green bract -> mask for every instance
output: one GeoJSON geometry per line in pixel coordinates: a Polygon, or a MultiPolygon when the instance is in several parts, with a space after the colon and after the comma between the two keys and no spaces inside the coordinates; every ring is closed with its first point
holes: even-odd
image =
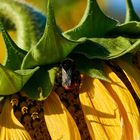
{"type": "Polygon", "coordinates": [[[17,35],[17,42],[18,46],[27,51],[33,46],[37,43],[41,36],[44,30],[46,19],[44,15],[40,12],[24,2],[20,2],[16,0],[0,0],[0,16],[4,23],[6,23],[7,27],[6,25],[7,28],[12,27],[10,28],[15,29],[16,27],[17,35]],[[11,26],[7,23],[11,23],[10,22],[6,20],[8,19],[11,21],[12,25],[14,24],[14,26],[11,26]]]}
{"type": "Polygon", "coordinates": [[[13,71],[1,65],[0,66],[0,95],[9,95],[17,92],[20,91],[25,84],[31,77],[35,72],[36,70],[37,72],[38,67],[32,70],[19,70],[13,71]]]}
{"type": "Polygon", "coordinates": [[[137,49],[139,49],[140,41],[139,40],[132,45],[128,39],[118,36],[120,37],[114,38],[88,38],[83,44],[79,44],[79,46],[77,46],[73,52],[76,53],[82,54],[86,56],[86,57],[90,59],[97,58],[104,60],[112,59],[117,58],[129,52],[133,51],[137,49]]]}
{"type": "Polygon", "coordinates": [[[112,34],[120,35],[124,35],[132,37],[132,36],[135,37],[139,35],[140,33],[140,22],[134,21],[129,21],[131,22],[120,24],[122,25],[118,25],[112,29],[110,33],[107,33],[111,35],[111,34],[114,35],[112,34]]]}
{"type": "MultiPolygon", "coordinates": [[[[55,77],[59,63],[68,57],[74,59],[76,64],[77,68],[81,73],[89,75],[91,77],[109,81],[109,80],[104,73],[103,68],[105,60],[109,60],[118,58],[122,58],[128,57],[128,53],[130,54],[139,51],[140,45],[140,40],[139,36],[140,30],[140,23],[139,18],[134,10],[131,0],[126,0],[127,9],[126,14],[125,22],[121,24],[117,21],[107,16],[102,12],[97,3],[96,0],[88,0],[86,9],[84,14],[81,20],[77,26],[63,33],[62,34],[55,20],[54,13],[53,4],[53,0],[48,0],[47,13],[45,10],[45,15],[39,11],[32,7],[24,3],[18,2],[15,0],[0,0],[0,18],[1,22],[0,27],[6,45],[7,51],[7,56],[5,57],[5,61],[0,67],[0,96],[8,95],[13,94],[17,92],[22,90],[26,92],[29,97],[40,100],[46,99],[53,88],[55,81],[55,77]],[[16,28],[18,38],[17,43],[18,45],[14,42],[5,30],[5,29],[16,28]],[[12,22],[7,25],[7,20],[12,22]]],[[[46,0],[44,3],[47,4],[46,0]]]]}
{"type": "Polygon", "coordinates": [[[54,63],[58,62],[65,58],[75,47],[78,43],[73,41],[67,40],[69,39],[64,38],[58,30],[56,25],[53,11],[52,2],[53,1],[48,1],[48,6],[47,10],[48,12],[47,21],[44,33],[43,35],[37,44],[37,45],[31,48],[28,53],[25,57],[23,61],[22,68],[28,68],[33,67],[38,65],[42,65],[54,63]]]}
{"type": "Polygon", "coordinates": [[[74,54],[70,56],[75,62],[78,70],[80,71],[80,73],[86,74],[91,77],[104,80],[106,81],[110,81],[106,76],[103,71],[104,69],[103,64],[104,64],[102,60],[96,59],[90,59],[90,61],[87,57],[80,54],[74,54]]]}
{"type": "Polygon", "coordinates": [[[51,91],[53,87],[55,82],[55,78],[56,68],[52,68],[50,69],[47,67],[44,66],[40,68],[32,77],[26,84],[23,88],[24,92],[25,90],[26,92],[31,98],[41,100],[46,99],[51,91]]]}
{"type": "Polygon", "coordinates": [[[96,1],[97,0],[87,0],[87,7],[83,16],[83,17],[78,25],[74,28],[67,31],[63,33],[66,37],[73,40],[77,40],[83,37],[89,38],[98,37],[104,37],[108,31],[109,31],[114,27],[115,27],[118,22],[115,20],[106,16],[100,9],[96,1]]]}
{"type": "Polygon", "coordinates": [[[0,29],[2,32],[3,38],[4,38],[7,51],[7,54],[4,65],[9,68],[13,70],[20,69],[22,61],[26,54],[26,52],[18,47],[11,38],[5,30],[2,24],[0,22],[0,29]]]}

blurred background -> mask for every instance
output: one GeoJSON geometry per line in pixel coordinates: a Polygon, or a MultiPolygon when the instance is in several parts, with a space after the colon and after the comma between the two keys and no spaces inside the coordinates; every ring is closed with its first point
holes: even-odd
{"type": "MultiPolygon", "coordinates": [[[[57,22],[59,26],[60,26],[63,31],[71,28],[77,24],[81,18],[83,14],[84,10],[85,9],[87,0],[54,0],[55,6],[55,13],[57,22]]],[[[123,22],[125,15],[125,1],[127,0],[97,0],[100,7],[106,14],[117,19],[121,22],[123,22]]],[[[44,8],[43,1],[44,0],[40,0],[38,3],[38,0],[24,0],[32,4],[37,7],[37,8],[42,9],[43,6],[44,8]]],[[[138,15],[140,15],[140,0],[132,0],[133,3],[138,15]]]]}
{"type": "MultiPolygon", "coordinates": [[[[126,0],[115,0],[117,1],[113,0],[104,0],[106,4],[106,8],[108,10],[106,12],[110,15],[116,18],[117,19],[122,22],[124,20],[126,7],[125,8],[125,4],[126,0]]],[[[140,0],[131,0],[138,15],[140,16],[140,0]]]]}

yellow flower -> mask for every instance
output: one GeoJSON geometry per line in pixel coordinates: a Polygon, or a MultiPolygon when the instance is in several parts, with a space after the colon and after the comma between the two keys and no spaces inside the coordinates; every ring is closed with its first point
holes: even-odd
{"type": "MultiPolygon", "coordinates": [[[[109,67],[105,66],[105,71],[109,78],[110,78],[111,82],[99,81],[101,80],[91,78],[85,75],[82,76],[82,80],[80,89],[79,93],[79,97],[87,126],[91,139],[96,140],[102,140],[100,139],[109,140],[107,139],[114,140],[140,140],[140,118],[138,110],[135,102],[129,90],[113,71],[109,67]]],[[[54,90],[47,99],[43,103],[44,115],[44,119],[50,136],[52,140],[78,140],[85,139],[81,136],[81,132],[79,131],[79,127],[74,119],[74,115],[70,114],[69,109],[65,107],[63,99],[61,103],[61,98],[54,90]]],[[[0,139],[4,140],[6,139],[8,140],[16,137],[20,137],[17,139],[31,139],[27,131],[21,123],[17,120],[15,116],[11,105],[9,99],[6,99],[0,115],[0,139]]],[[[64,93],[70,97],[72,93],[64,93]]],[[[33,121],[38,119],[36,116],[33,121]]],[[[61,91],[55,90],[59,92],[61,91]]]]}
{"type": "MultiPolygon", "coordinates": [[[[140,116],[136,102],[133,97],[127,86],[122,81],[115,73],[112,69],[105,64],[105,72],[110,80],[110,82],[103,81],[98,79],[92,78],[86,75],[81,75],[81,83],[80,88],[72,91],[67,91],[61,86],[55,85],[54,89],[49,95],[47,99],[43,101],[38,101],[31,99],[27,97],[26,93],[21,92],[13,95],[6,95],[4,99],[0,103],[2,104],[0,116],[0,140],[51,140],[94,140],[140,140],[140,116]]],[[[124,62],[118,59],[117,64],[119,65],[126,75],[137,95],[140,99],[140,72],[136,66],[131,66],[128,62],[124,62]]],[[[0,58],[0,62],[3,63],[6,51],[2,49],[3,55],[1,52],[0,58]]]]}
{"type": "Polygon", "coordinates": [[[140,70],[133,64],[131,64],[127,62],[122,60],[118,60],[117,63],[119,65],[126,75],[131,84],[134,89],[136,93],[140,100],[140,70]]]}
{"type": "MultiPolygon", "coordinates": [[[[80,102],[78,102],[82,107],[82,109],[87,127],[81,128],[83,132],[87,133],[88,130],[89,134],[86,134],[82,134],[80,128],[84,120],[78,125],[75,119],[76,115],[72,114],[70,110],[61,99],[60,95],[54,91],[51,93],[47,100],[45,100],[43,104],[45,126],[46,125],[48,130],[44,129],[45,132],[49,133],[50,136],[44,136],[44,140],[46,138],[54,140],[74,140],[87,139],[86,137],[89,135],[91,139],[96,140],[109,140],[140,140],[140,118],[137,106],[130,92],[126,86],[118,77],[109,67],[105,66],[106,73],[110,79],[111,83],[91,78],[85,75],[82,76],[82,80],[80,89],[79,93],[79,98],[80,102]]],[[[2,108],[2,111],[0,115],[0,140],[7,140],[18,139],[29,140],[34,138],[35,130],[28,131],[29,127],[23,126],[27,124],[22,123],[21,119],[27,114],[27,118],[31,120],[32,125],[36,124],[40,116],[34,112],[31,114],[27,111],[29,107],[23,106],[22,110],[13,112],[15,111],[13,109],[9,99],[6,99],[2,108]],[[19,116],[15,114],[17,113],[21,112],[19,116]]],[[[125,61],[119,60],[115,62],[119,65],[126,75],[137,95],[140,99],[140,82],[139,78],[140,76],[140,72],[138,68],[134,65],[130,64],[125,61]]],[[[69,100],[74,100],[70,98],[73,93],[65,93],[65,91],[61,91],[67,96],[70,97],[69,100]]],[[[38,132],[36,139],[39,139],[43,137],[38,132]]],[[[16,106],[19,103],[15,103],[16,106]]],[[[75,104],[75,102],[72,103],[75,104]]]]}
{"type": "Polygon", "coordinates": [[[97,79],[93,79],[85,76],[83,78],[83,83],[80,92],[80,99],[85,116],[89,131],[91,135],[92,139],[101,140],[99,139],[124,140],[136,140],[140,139],[140,118],[138,110],[134,100],[133,99],[131,94],[127,88],[123,83],[111,69],[107,67],[106,71],[111,81],[111,83],[104,82],[97,79]]]}
{"type": "Polygon", "coordinates": [[[49,98],[45,101],[44,106],[44,112],[46,124],[50,133],[51,138],[54,140],[62,139],[65,140],[80,140],[80,135],[77,127],[73,119],[67,110],[61,102],[56,93],[52,93],[49,98]]]}
{"type": "Polygon", "coordinates": [[[30,136],[23,126],[17,119],[14,114],[12,107],[11,103],[10,105],[10,100],[8,99],[7,98],[4,102],[1,114],[0,115],[0,140],[16,140],[14,139],[21,140],[31,140],[31,137],[30,136]]]}

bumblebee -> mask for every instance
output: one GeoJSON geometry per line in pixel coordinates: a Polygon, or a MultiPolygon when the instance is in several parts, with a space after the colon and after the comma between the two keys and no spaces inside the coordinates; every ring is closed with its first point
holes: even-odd
{"type": "Polygon", "coordinates": [[[74,60],[70,59],[66,59],[60,63],[56,77],[56,82],[60,84],[64,89],[68,91],[73,90],[78,87],[80,86],[81,79],[80,74],[80,73],[76,68],[76,64],[75,66],[74,60]]]}

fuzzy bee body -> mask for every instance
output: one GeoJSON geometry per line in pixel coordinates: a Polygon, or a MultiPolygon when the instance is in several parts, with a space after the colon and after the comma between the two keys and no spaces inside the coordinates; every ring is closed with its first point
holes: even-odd
{"type": "Polygon", "coordinates": [[[57,79],[58,83],[61,83],[62,87],[64,87],[65,90],[72,90],[76,88],[77,87],[79,87],[81,79],[80,77],[80,73],[76,68],[74,61],[71,59],[67,59],[65,60],[60,64],[59,68],[58,72],[59,71],[57,74],[57,79]]]}

